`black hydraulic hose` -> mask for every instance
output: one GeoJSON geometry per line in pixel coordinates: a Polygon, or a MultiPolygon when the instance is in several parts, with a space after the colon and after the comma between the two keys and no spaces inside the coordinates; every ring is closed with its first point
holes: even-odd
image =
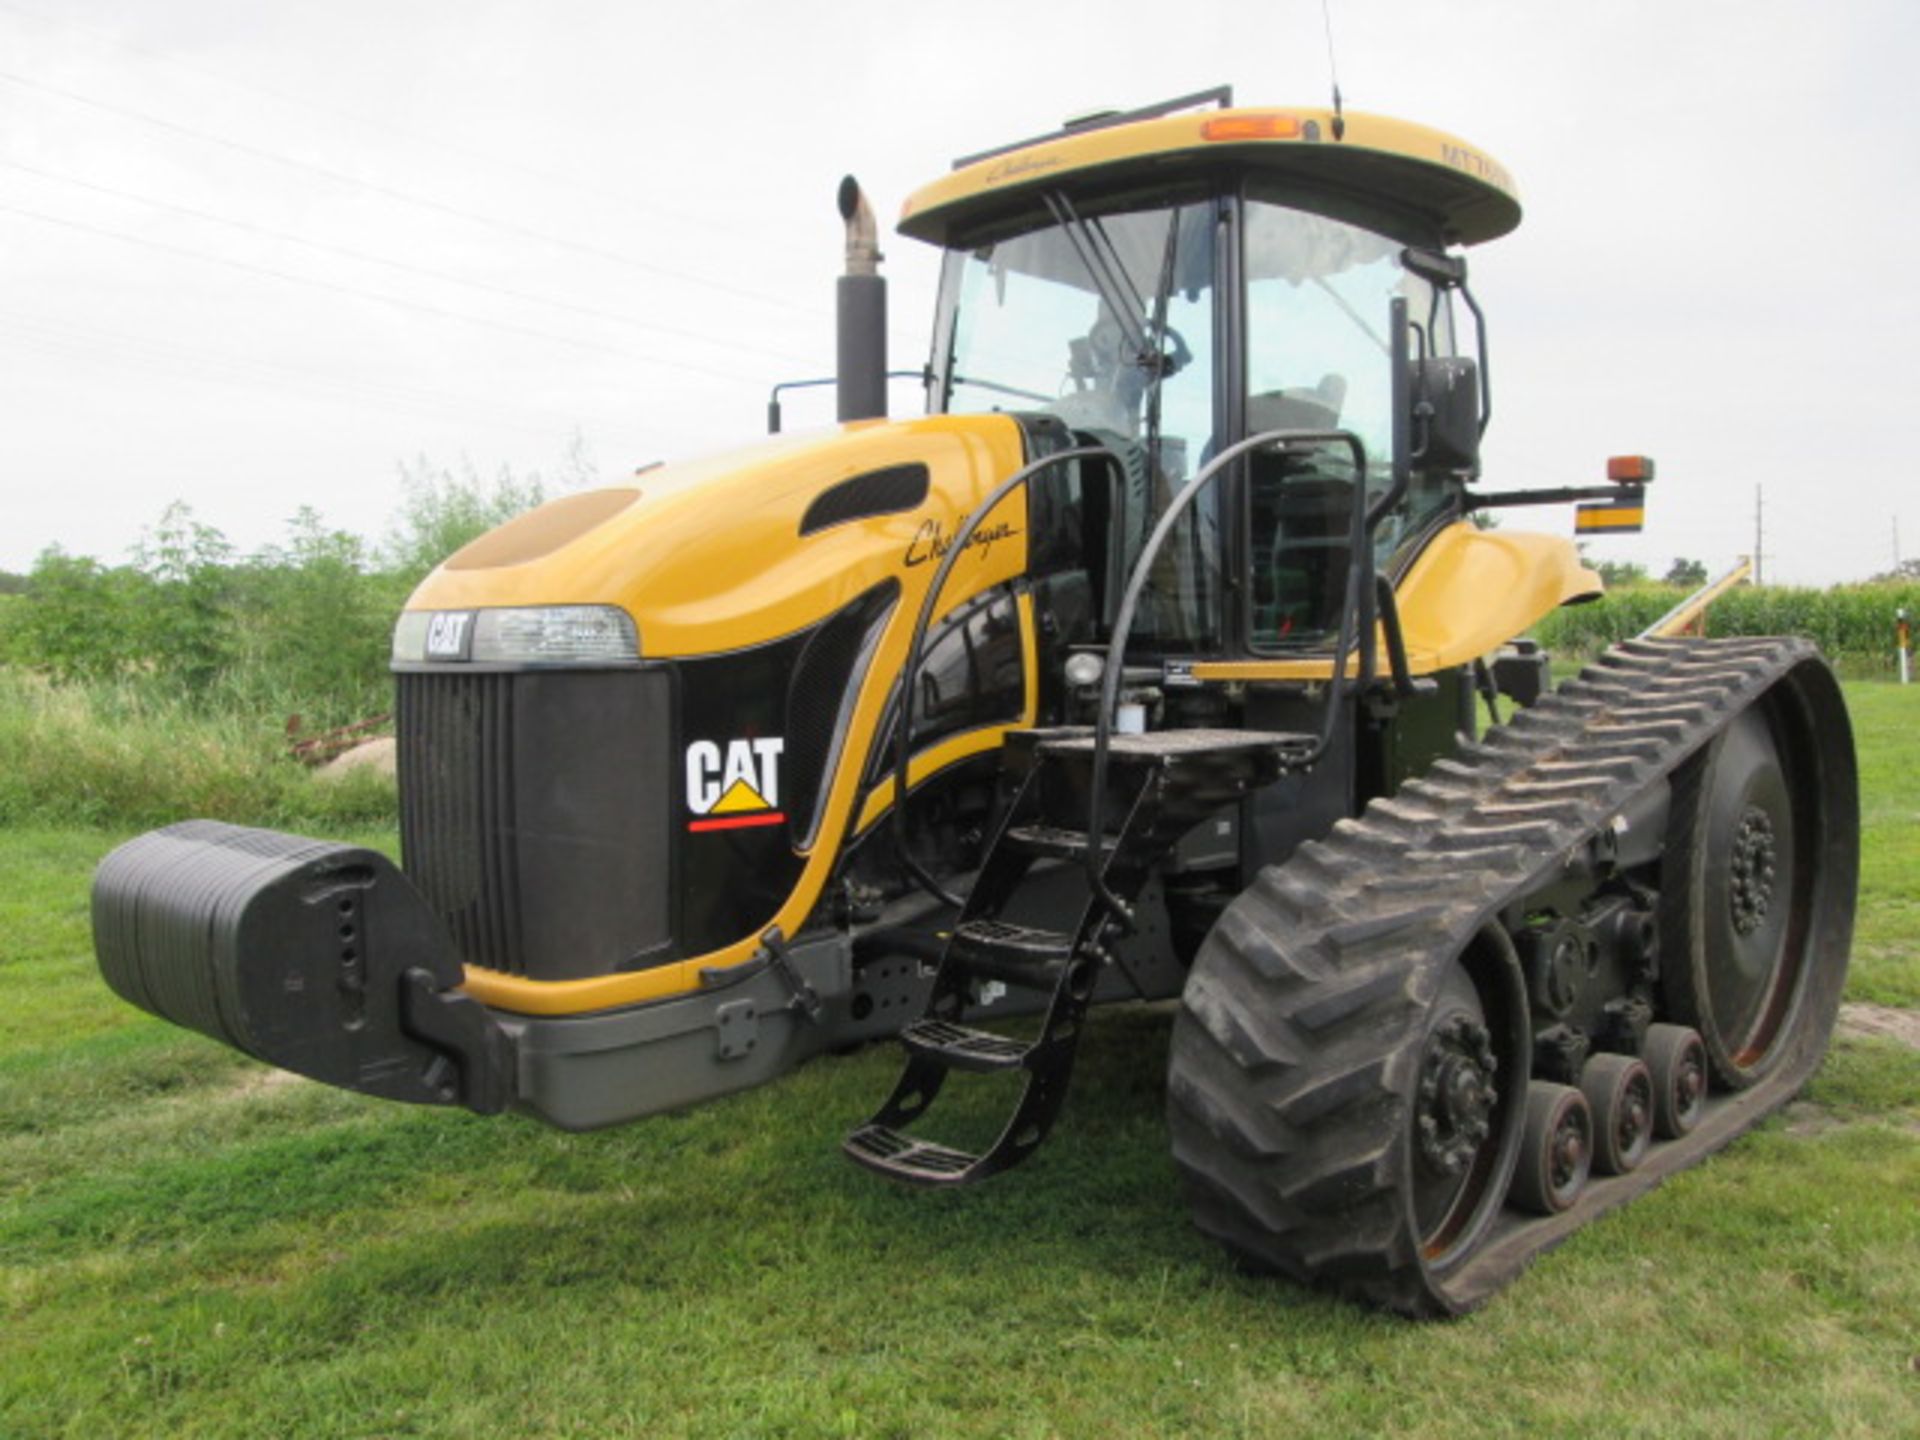
{"type": "Polygon", "coordinates": [[[1162,513],[1135,565],[1110,634],[1099,708],[1096,717],[1090,793],[1086,870],[1093,893],[1126,924],[1130,908],[1108,888],[1100,871],[1109,749],[1124,664],[1125,647],[1137,606],[1159,548],[1200,493],[1233,461],[1253,450],[1278,444],[1345,444],[1352,455],[1355,472],[1349,538],[1351,558],[1321,733],[1307,754],[1292,761],[1298,766],[1315,764],[1330,746],[1344,695],[1348,653],[1354,646],[1357,619],[1372,569],[1367,548],[1371,526],[1366,497],[1367,460],[1363,442],[1349,430],[1319,431],[1279,429],[1258,434],[1228,447],[1201,468],[1162,513]]]}
{"type": "Polygon", "coordinates": [[[1383,574],[1376,577],[1377,606],[1386,635],[1390,671],[1395,691],[1403,698],[1411,696],[1414,692],[1397,606],[1397,599],[1391,581],[1383,574]]]}
{"type": "MultiPolygon", "coordinates": [[[[1390,400],[1394,422],[1389,488],[1378,501],[1365,508],[1365,528],[1368,539],[1367,565],[1372,566],[1371,538],[1377,525],[1403,501],[1411,485],[1413,454],[1410,423],[1412,399],[1406,349],[1410,331],[1408,303],[1404,296],[1395,296],[1390,303],[1389,332],[1394,357],[1390,372],[1390,400]]],[[[1376,594],[1373,586],[1364,586],[1359,603],[1360,682],[1369,686],[1376,676],[1376,594]]]]}
{"type": "Polygon", "coordinates": [[[1367,512],[1367,524],[1369,531],[1402,501],[1411,483],[1412,459],[1411,441],[1407,419],[1411,412],[1412,397],[1409,392],[1406,352],[1406,342],[1409,329],[1407,300],[1396,295],[1390,303],[1390,333],[1395,358],[1390,375],[1390,402],[1396,421],[1394,428],[1390,487],[1367,512]]]}
{"type": "Polygon", "coordinates": [[[897,723],[891,829],[899,857],[915,881],[934,898],[958,909],[965,901],[948,890],[913,857],[908,849],[905,817],[915,693],[925,640],[936,604],[953,569],[977,528],[1008,495],[1042,469],[1065,461],[1105,456],[1120,467],[1120,457],[1107,446],[1093,445],[1057,452],[1027,464],[999,484],[967,517],[934,570],[917,615],[901,677],[901,698],[897,723]]]}
{"type": "Polygon", "coordinates": [[[1479,432],[1483,438],[1491,418],[1491,395],[1486,324],[1483,311],[1464,282],[1459,287],[1459,293],[1475,318],[1476,334],[1476,347],[1479,364],[1479,374],[1481,397],[1481,412],[1479,424],[1479,432]]]}

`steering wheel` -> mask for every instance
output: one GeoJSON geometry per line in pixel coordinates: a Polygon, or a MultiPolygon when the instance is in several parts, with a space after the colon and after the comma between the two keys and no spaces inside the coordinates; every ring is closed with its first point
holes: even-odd
{"type": "MultiPolygon", "coordinates": [[[[1163,351],[1159,359],[1163,379],[1176,375],[1192,361],[1193,354],[1183,336],[1171,326],[1162,326],[1159,331],[1164,343],[1169,341],[1172,349],[1163,351]]],[[[1153,333],[1149,326],[1149,339],[1153,333]]]]}

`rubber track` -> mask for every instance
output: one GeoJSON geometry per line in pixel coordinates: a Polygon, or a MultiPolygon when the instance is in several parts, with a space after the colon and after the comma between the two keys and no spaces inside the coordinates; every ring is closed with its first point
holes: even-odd
{"type": "Polygon", "coordinates": [[[1723,1145],[1791,1097],[1823,1052],[1840,982],[1810,984],[1799,1029],[1814,1040],[1770,1082],[1719,1100],[1694,1136],[1660,1146],[1639,1172],[1594,1183],[1569,1214],[1539,1221],[1505,1210],[1480,1248],[1442,1275],[1428,1269],[1407,1216],[1408,1106],[1427,1013],[1449,964],[1496,913],[1548,881],[1634,798],[1702,750],[1732,718],[1801,664],[1825,665],[1811,645],[1798,640],[1630,641],[1460,752],[1264,873],[1227,908],[1196,960],[1175,1026],[1169,1077],[1169,1128],[1196,1222],[1248,1264],[1412,1315],[1456,1313],[1473,1308],[1573,1229],[1723,1145]]]}

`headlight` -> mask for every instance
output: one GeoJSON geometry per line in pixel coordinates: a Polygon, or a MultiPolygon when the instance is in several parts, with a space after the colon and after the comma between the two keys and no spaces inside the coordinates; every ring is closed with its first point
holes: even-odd
{"type": "Polygon", "coordinates": [[[554,606],[404,613],[395,627],[391,656],[396,663],[458,662],[571,666],[634,662],[640,657],[636,627],[627,612],[613,606],[554,606]]]}

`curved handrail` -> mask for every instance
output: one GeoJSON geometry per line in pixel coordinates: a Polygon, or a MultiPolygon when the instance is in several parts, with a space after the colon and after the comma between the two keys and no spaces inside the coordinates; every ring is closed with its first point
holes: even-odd
{"type": "Polygon", "coordinates": [[[967,517],[937,565],[920,605],[901,676],[901,701],[896,733],[896,752],[890,825],[899,857],[913,878],[934,898],[958,908],[965,902],[942,885],[908,851],[904,816],[909,774],[914,696],[927,633],[936,604],[953,569],[976,529],[1010,493],[1043,469],[1065,461],[1105,456],[1124,469],[1124,461],[1110,446],[1096,445],[1073,448],[1040,458],[1017,470],[987,495],[967,517]]]}
{"type": "Polygon", "coordinates": [[[1370,517],[1367,501],[1367,457],[1363,442],[1351,432],[1277,429],[1252,436],[1233,444],[1208,461],[1163,511],[1137,559],[1109,636],[1099,709],[1096,716],[1090,792],[1086,872],[1094,894],[1124,923],[1130,924],[1130,908],[1109,889],[1100,873],[1108,755],[1123,669],[1125,648],[1139,598],[1147,583],[1151,566],[1173,527],[1201,493],[1233,461],[1250,451],[1277,444],[1346,444],[1353,456],[1356,471],[1349,540],[1351,557],[1321,735],[1301,763],[1315,763],[1330,745],[1344,690],[1347,653],[1355,643],[1356,620],[1363,601],[1363,576],[1372,570],[1366,539],[1370,517]]]}

